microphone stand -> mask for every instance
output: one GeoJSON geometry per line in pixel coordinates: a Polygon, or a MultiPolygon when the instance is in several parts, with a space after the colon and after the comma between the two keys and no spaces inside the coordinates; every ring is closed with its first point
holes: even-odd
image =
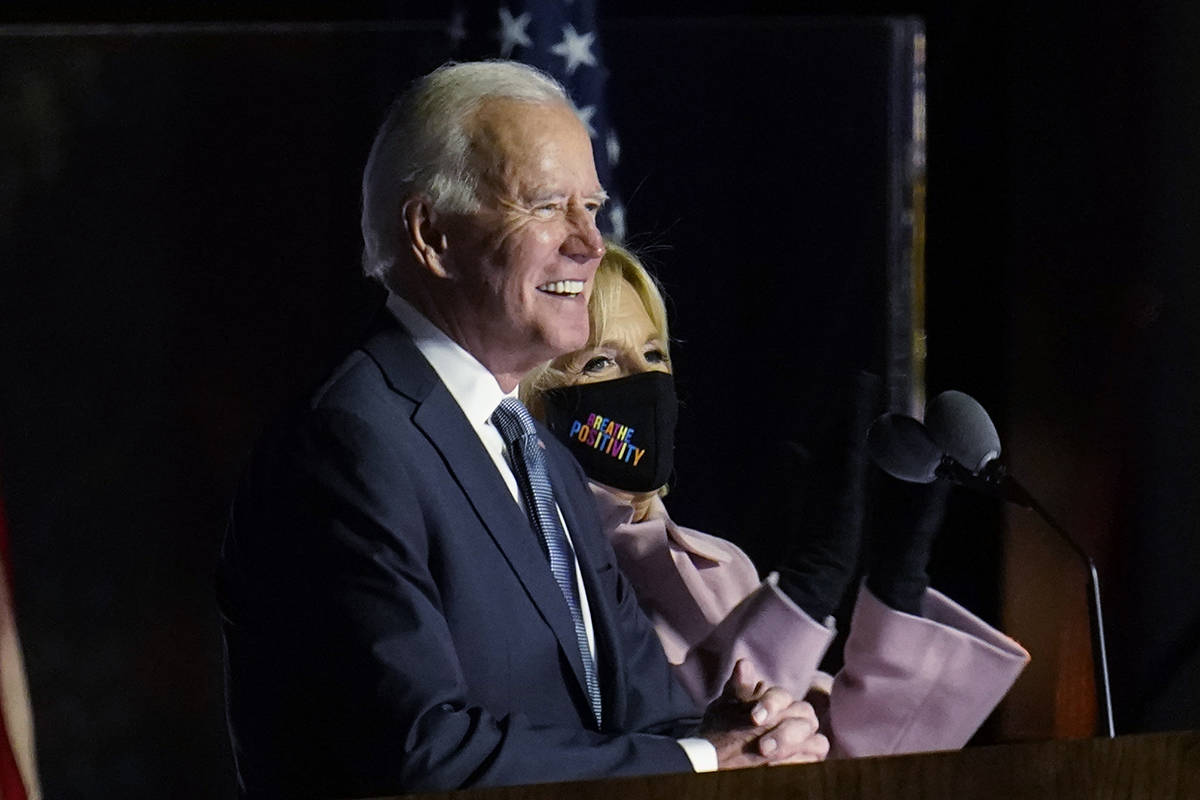
{"type": "Polygon", "coordinates": [[[949,456],[944,456],[935,473],[959,484],[1033,510],[1070,548],[1084,565],[1088,575],[1087,585],[1089,621],[1098,712],[1102,729],[1109,739],[1115,737],[1107,654],[1102,615],[1098,573],[1093,560],[1057,520],[995,460],[991,461],[978,473],[973,473],[949,456]]]}

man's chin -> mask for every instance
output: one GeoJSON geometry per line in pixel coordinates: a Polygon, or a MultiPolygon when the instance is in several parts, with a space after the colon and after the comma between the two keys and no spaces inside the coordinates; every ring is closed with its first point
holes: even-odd
{"type": "Polygon", "coordinates": [[[561,335],[552,339],[552,345],[556,352],[552,358],[563,356],[583,349],[587,346],[588,342],[589,331],[585,327],[581,335],[577,333],[573,335],[561,335]]]}
{"type": "Polygon", "coordinates": [[[559,314],[539,326],[541,343],[545,349],[552,353],[547,358],[556,358],[582,349],[587,346],[590,332],[588,319],[585,306],[582,314],[559,314]]]}

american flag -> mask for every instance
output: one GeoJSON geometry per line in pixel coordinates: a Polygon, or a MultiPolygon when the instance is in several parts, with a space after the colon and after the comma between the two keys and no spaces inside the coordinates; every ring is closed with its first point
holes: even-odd
{"type": "Polygon", "coordinates": [[[606,109],[605,90],[608,76],[598,37],[595,0],[510,0],[501,3],[458,0],[447,29],[455,57],[463,60],[501,57],[520,61],[539,68],[556,78],[567,90],[575,106],[576,112],[591,136],[598,177],[611,198],[598,219],[602,232],[618,241],[624,240],[626,215],[614,182],[614,171],[620,159],[620,144],[606,109]]]}

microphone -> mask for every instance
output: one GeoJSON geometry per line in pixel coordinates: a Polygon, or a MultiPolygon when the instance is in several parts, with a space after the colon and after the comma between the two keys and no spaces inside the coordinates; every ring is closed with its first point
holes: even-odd
{"type": "Polygon", "coordinates": [[[868,430],[868,451],[875,465],[899,480],[916,483],[928,483],[941,477],[972,490],[1036,511],[1063,537],[1077,554],[1087,558],[1086,554],[1062,528],[1008,472],[999,459],[1001,447],[996,427],[982,405],[965,393],[951,390],[938,395],[928,404],[925,423],[899,413],[887,413],[876,419],[868,430]]]}
{"type": "Polygon", "coordinates": [[[1000,462],[1001,446],[997,429],[982,405],[964,392],[949,390],[938,395],[927,405],[925,423],[898,413],[886,413],[875,420],[868,431],[868,452],[873,462],[886,473],[905,482],[928,483],[941,476],[968,488],[1033,510],[1074,552],[1088,573],[1088,604],[1098,709],[1101,724],[1110,738],[1115,736],[1097,569],[1090,555],[1006,469],[1000,462]]]}
{"type": "Polygon", "coordinates": [[[962,392],[951,390],[942,393],[933,399],[926,408],[925,423],[932,440],[940,446],[943,452],[973,473],[979,473],[988,464],[998,458],[1001,452],[1000,440],[995,426],[984,408],[973,398],[962,392]]]}
{"type": "Polygon", "coordinates": [[[869,454],[873,462],[887,473],[905,482],[918,483],[931,483],[938,477],[936,471],[943,457],[942,451],[934,442],[923,424],[912,417],[896,413],[887,413],[876,419],[868,429],[867,444],[869,454]]]}
{"type": "MultiPolygon", "coordinates": [[[[929,483],[941,477],[979,492],[1030,507],[1030,498],[1006,473],[997,460],[1000,449],[994,426],[978,404],[962,393],[956,393],[970,400],[983,415],[974,414],[970,421],[981,436],[969,436],[954,426],[956,418],[943,412],[938,421],[937,436],[930,427],[911,417],[897,413],[888,413],[877,418],[869,428],[867,439],[868,451],[873,462],[884,471],[903,482],[929,483]],[[977,465],[976,469],[967,468],[963,462],[977,465]]],[[[956,411],[967,404],[957,403],[951,411],[956,411]]]]}

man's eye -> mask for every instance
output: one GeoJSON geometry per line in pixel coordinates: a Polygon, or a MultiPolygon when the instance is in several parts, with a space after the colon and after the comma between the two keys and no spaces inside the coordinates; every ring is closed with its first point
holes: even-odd
{"type": "Polygon", "coordinates": [[[593,218],[597,215],[601,209],[603,204],[599,202],[588,202],[584,204],[586,210],[593,218]]]}
{"type": "Polygon", "coordinates": [[[534,215],[539,217],[548,218],[556,214],[561,208],[561,204],[556,202],[554,203],[546,203],[534,207],[533,211],[534,215]]]}
{"type": "Polygon", "coordinates": [[[606,368],[613,363],[611,359],[606,356],[595,356],[587,361],[582,368],[581,373],[590,374],[599,372],[606,368]]]}

